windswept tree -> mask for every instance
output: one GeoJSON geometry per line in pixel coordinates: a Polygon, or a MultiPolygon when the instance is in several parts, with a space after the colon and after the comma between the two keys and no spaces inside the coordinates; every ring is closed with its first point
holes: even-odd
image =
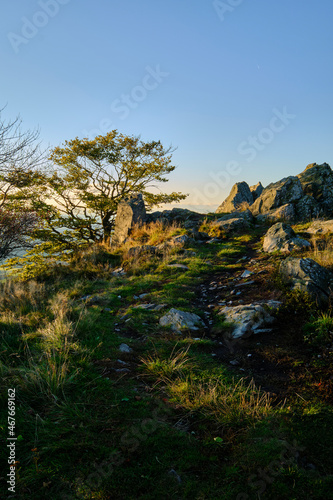
{"type": "Polygon", "coordinates": [[[23,264],[33,275],[33,269],[45,265],[45,255],[56,260],[66,260],[76,251],[93,243],[109,243],[119,202],[131,193],[142,193],[147,209],[162,203],[177,202],[188,196],[177,191],[169,194],[150,189],[168,181],[166,176],[176,168],[171,162],[173,149],[164,148],[160,141],[143,142],[139,137],[122,135],[116,130],[90,140],[85,138],[66,141],[63,147],[56,147],[51,153],[50,159],[53,163],[53,167],[43,173],[35,173],[27,177],[26,186],[21,192],[20,199],[29,200],[30,209],[39,216],[39,225],[30,236],[38,243],[21,259],[13,259],[8,267],[23,264]]]}
{"type": "Polygon", "coordinates": [[[52,241],[62,243],[68,249],[79,246],[84,243],[101,242],[109,243],[118,203],[129,194],[135,192],[142,193],[148,209],[157,204],[182,200],[187,196],[176,191],[170,194],[160,193],[153,193],[148,189],[168,180],[165,176],[176,168],[171,163],[171,148],[165,149],[160,141],[142,142],[139,137],[122,135],[115,130],[103,136],[99,136],[92,140],[78,138],[65,142],[64,147],[57,147],[52,151],[50,159],[55,165],[53,172],[36,181],[34,194],[32,198],[32,207],[43,218],[44,226],[38,233],[38,238],[44,241],[52,241]]]}

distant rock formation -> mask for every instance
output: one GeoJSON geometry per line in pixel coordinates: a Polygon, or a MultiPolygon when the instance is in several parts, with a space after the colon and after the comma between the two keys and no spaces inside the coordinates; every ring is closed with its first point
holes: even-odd
{"type": "Polygon", "coordinates": [[[249,187],[246,182],[237,183],[233,186],[229,195],[223,203],[217,208],[216,213],[221,213],[232,212],[240,208],[243,203],[247,202],[253,215],[273,220],[285,219],[286,220],[308,220],[319,215],[326,216],[333,216],[333,172],[330,166],[326,163],[319,165],[313,163],[308,165],[304,171],[296,176],[289,176],[269,185],[264,189],[260,182],[257,185],[249,187]]]}
{"type": "Polygon", "coordinates": [[[250,188],[246,182],[240,182],[235,184],[232,188],[230,193],[226,200],[220,205],[216,211],[216,213],[225,213],[232,212],[236,210],[241,208],[244,203],[246,203],[251,206],[254,200],[253,195],[250,188]]]}
{"type": "Polygon", "coordinates": [[[141,224],[145,222],[147,217],[146,214],[145,206],[142,194],[138,193],[133,193],[133,194],[124,199],[119,203],[117,211],[114,230],[111,241],[111,247],[115,248],[123,244],[129,235],[133,225],[138,223],[141,224]]]}

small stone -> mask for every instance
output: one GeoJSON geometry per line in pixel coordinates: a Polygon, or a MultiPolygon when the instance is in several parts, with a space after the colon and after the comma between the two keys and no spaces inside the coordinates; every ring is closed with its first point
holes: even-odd
{"type": "Polygon", "coordinates": [[[125,353],[130,353],[134,351],[127,345],[128,344],[123,343],[119,346],[119,351],[125,353]]]}
{"type": "Polygon", "coordinates": [[[247,278],[253,274],[253,272],[246,270],[242,273],[241,278],[247,278]]]}
{"type": "Polygon", "coordinates": [[[236,366],[240,364],[237,360],[231,360],[229,363],[234,366],[236,366]]]}
{"type": "Polygon", "coordinates": [[[166,266],[170,268],[175,268],[183,270],[187,270],[189,269],[186,265],[180,264],[170,264],[166,266]]]}

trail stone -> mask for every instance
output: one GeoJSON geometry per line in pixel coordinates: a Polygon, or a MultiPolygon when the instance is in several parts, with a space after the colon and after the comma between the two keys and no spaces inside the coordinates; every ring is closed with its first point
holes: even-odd
{"type": "Polygon", "coordinates": [[[217,209],[215,213],[225,213],[232,212],[240,208],[243,203],[247,203],[252,206],[253,200],[253,196],[249,187],[246,182],[240,182],[235,184],[234,184],[229,195],[217,209]]]}
{"type": "Polygon", "coordinates": [[[280,263],[279,272],[283,281],[291,286],[295,290],[299,290],[308,293],[316,302],[319,307],[324,307],[328,304],[330,295],[333,289],[333,273],[327,270],[310,258],[295,258],[289,257],[280,263]]]}
{"type": "Polygon", "coordinates": [[[125,353],[130,353],[134,351],[127,345],[128,344],[123,343],[119,346],[119,351],[125,353]]]}
{"type": "Polygon", "coordinates": [[[168,265],[167,266],[167,267],[172,268],[180,269],[186,271],[190,269],[185,265],[181,264],[170,264],[168,265]]]}
{"type": "Polygon", "coordinates": [[[172,308],[167,314],[160,318],[159,323],[162,326],[170,326],[175,331],[181,332],[184,329],[197,330],[204,325],[200,317],[196,314],[183,311],[172,308]]]}
{"type": "Polygon", "coordinates": [[[144,201],[141,193],[134,193],[121,201],[118,206],[115,223],[115,226],[111,241],[111,247],[115,248],[123,244],[129,235],[134,224],[143,224],[146,220],[146,213],[144,201]]]}
{"type": "Polygon", "coordinates": [[[229,307],[230,306],[223,307],[219,313],[219,315],[224,315],[226,321],[234,324],[233,330],[231,334],[234,339],[250,336],[252,334],[260,333],[263,331],[263,327],[274,322],[275,317],[271,314],[281,306],[281,302],[271,300],[264,303],[263,302],[229,307]]]}
{"type": "Polygon", "coordinates": [[[308,248],[311,246],[309,242],[303,239],[299,238],[290,226],[284,223],[280,222],[270,227],[266,234],[264,238],[263,245],[263,250],[266,252],[271,253],[275,251],[288,252],[297,249],[303,249],[308,248]]]}

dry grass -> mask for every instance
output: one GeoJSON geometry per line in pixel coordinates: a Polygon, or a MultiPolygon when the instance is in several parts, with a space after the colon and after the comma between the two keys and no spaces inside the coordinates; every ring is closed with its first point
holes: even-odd
{"type": "Polygon", "coordinates": [[[137,224],[132,228],[130,238],[127,244],[125,244],[125,248],[137,245],[153,245],[153,246],[161,244],[165,242],[174,236],[180,235],[186,232],[180,225],[175,222],[170,224],[166,224],[161,221],[157,221],[146,224],[141,225],[137,224]]]}
{"type": "Polygon", "coordinates": [[[27,313],[27,312],[39,310],[43,304],[47,299],[47,293],[45,285],[32,280],[28,282],[19,282],[8,280],[7,281],[0,283],[0,311],[3,312],[9,310],[20,316],[27,313]]]}
{"type": "Polygon", "coordinates": [[[308,251],[305,256],[314,260],[319,264],[324,267],[331,269],[333,269],[333,236],[330,234],[324,234],[326,235],[314,236],[311,239],[312,250],[308,251]]]}

